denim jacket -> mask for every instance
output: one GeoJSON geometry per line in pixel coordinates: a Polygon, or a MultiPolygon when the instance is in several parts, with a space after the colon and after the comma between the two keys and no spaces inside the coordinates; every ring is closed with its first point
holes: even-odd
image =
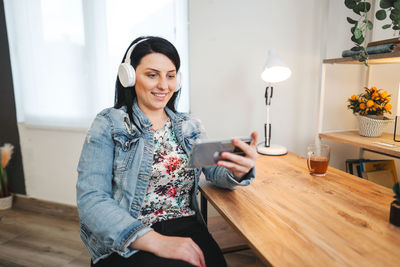
{"type": "MultiPolygon", "coordinates": [[[[94,263],[114,252],[124,257],[129,257],[138,251],[129,247],[132,242],[153,229],[149,226],[143,224],[138,218],[142,202],[145,196],[153,161],[153,132],[151,128],[152,124],[140,109],[135,102],[133,108],[133,122],[131,122],[125,108],[116,109],[112,108],[105,109],[97,115],[88,132],[84,143],[78,167],[77,196],[77,203],[80,220],[80,235],[91,256],[94,263]]],[[[241,182],[237,182],[227,169],[219,166],[195,170],[195,182],[191,197],[191,204],[199,220],[203,221],[199,209],[197,199],[199,177],[202,170],[207,180],[219,187],[233,189],[238,185],[248,185],[255,176],[255,168],[251,170],[241,182]]],[[[187,154],[189,154],[193,145],[197,139],[203,137],[204,131],[199,121],[192,118],[187,114],[172,112],[169,108],[164,108],[170,118],[177,140],[187,154]]]]}

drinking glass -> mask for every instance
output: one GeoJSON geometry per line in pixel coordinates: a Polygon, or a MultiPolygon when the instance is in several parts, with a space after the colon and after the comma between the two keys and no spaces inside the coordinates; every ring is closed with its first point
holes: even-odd
{"type": "Polygon", "coordinates": [[[329,163],[330,157],[330,149],[328,145],[324,144],[310,144],[307,148],[307,164],[311,175],[318,176],[325,176],[326,174],[329,163]]]}

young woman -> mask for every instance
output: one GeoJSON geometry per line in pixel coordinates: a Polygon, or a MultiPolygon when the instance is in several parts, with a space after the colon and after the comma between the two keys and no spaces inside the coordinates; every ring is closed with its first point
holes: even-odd
{"type": "Polygon", "coordinates": [[[188,156],[195,141],[203,136],[204,132],[200,123],[186,114],[176,112],[175,108],[180,86],[179,76],[180,58],[174,46],[165,39],[157,37],[142,37],[133,41],[124,57],[124,62],[120,67],[116,84],[115,106],[104,110],[98,114],[88,132],[78,165],[77,200],[80,219],[81,237],[92,258],[92,266],[220,266],[226,266],[224,258],[217,244],[209,233],[198,208],[197,198],[199,177],[202,170],[207,179],[219,187],[233,189],[238,185],[248,185],[255,176],[255,168],[257,133],[252,133],[253,140],[250,145],[236,139],[233,144],[246,152],[244,157],[229,153],[223,153],[218,165],[200,170],[187,168],[188,156]]]}

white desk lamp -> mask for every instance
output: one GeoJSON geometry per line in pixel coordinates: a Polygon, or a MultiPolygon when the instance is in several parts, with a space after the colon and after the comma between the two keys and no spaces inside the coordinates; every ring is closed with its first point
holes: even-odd
{"type": "Polygon", "coordinates": [[[283,146],[274,144],[270,145],[271,135],[271,125],[269,116],[270,112],[271,99],[273,94],[273,90],[272,83],[277,83],[283,81],[287,79],[291,76],[291,71],[283,61],[282,61],[274,50],[268,50],[268,58],[261,76],[262,79],[270,85],[266,87],[265,95],[267,108],[267,119],[265,125],[264,124],[265,143],[258,145],[257,149],[259,154],[270,155],[283,155],[287,153],[287,148],[283,146]]]}

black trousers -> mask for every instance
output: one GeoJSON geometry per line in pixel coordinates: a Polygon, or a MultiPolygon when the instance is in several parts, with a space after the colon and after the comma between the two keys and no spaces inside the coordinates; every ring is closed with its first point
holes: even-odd
{"type": "MultiPolygon", "coordinates": [[[[163,235],[172,236],[189,237],[202,249],[206,262],[206,267],[226,267],[227,265],[223,255],[218,245],[208,231],[207,227],[201,223],[197,221],[195,216],[190,216],[156,223],[151,227],[157,232],[163,235]]],[[[135,267],[140,266],[151,267],[155,266],[188,267],[192,267],[193,265],[183,261],[158,257],[151,253],[143,251],[140,251],[128,258],[121,257],[119,254],[115,253],[106,258],[101,260],[95,264],[91,263],[91,267],[120,267],[131,266],[135,267]]]]}

